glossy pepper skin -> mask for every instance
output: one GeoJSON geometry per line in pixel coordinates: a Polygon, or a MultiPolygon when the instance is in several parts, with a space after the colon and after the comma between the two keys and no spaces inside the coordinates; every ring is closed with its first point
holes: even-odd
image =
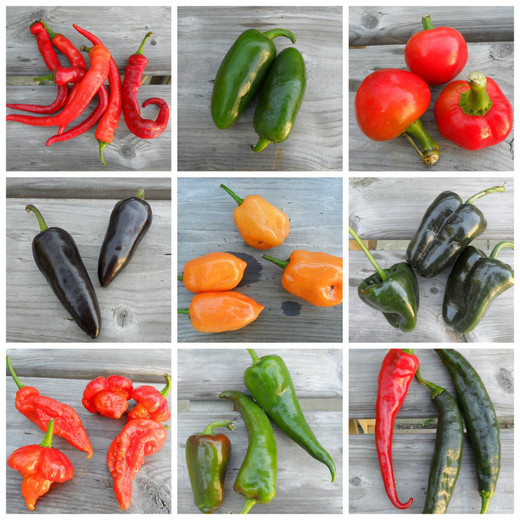
{"type": "Polygon", "coordinates": [[[143,419],[152,419],[159,422],[164,422],[170,419],[170,411],[167,399],[171,386],[171,377],[165,373],[166,385],[160,392],[155,387],[148,385],[144,385],[137,388],[133,391],[131,397],[138,403],[136,407],[131,410],[128,415],[128,420],[143,419]]]}
{"type": "Polygon", "coordinates": [[[97,337],[101,328],[101,316],[96,294],[75,242],[70,234],[61,228],[52,227],[48,228],[39,211],[32,205],[27,205],[26,211],[35,213],[42,232],[35,236],[32,243],[33,256],[36,264],[61,303],[80,327],[84,331],[93,339],[97,337]]]}
{"type": "Polygon", "coordinates": [[[478,193],[474,195],[464,203],[456,193],[449,191],[442,192],[432,203],[426,211],[415,235],[409,243],[406,254],[407,261],[421,277],[431,277],[441,272],[454,262],[459,254],[476,238],[486,230],[487,222],[483,214],[472,202],[487,194],[506,190],[503,186],[497,186],[478,193]]]}
{"type": "Polygon", "coordinates": [[[150,227],[153,219],[151,207],[144,199],[144,190],[140,189],[135,196],[119,201],[113,209],[100,253],[98,264],[98,277],[102,287],[107,287],[130,261],[138,246],[150,227]]]}
{"type": "Polygon", "coordinates": [[[75,410],[70,406],[46,396],[42,396],[36,388],[23,385],[12,367],[10,356],[7,354],[6,361],[9,372],[18,387],[18,389],[15,400],[15,406],[17,410],[35,424],[43,431],[47,431],[49,421],[54,418],[54,433],[68,441],[75,448],[87,453],[87,458],[92,457],[93,451],[90,441],[79,416],[75,410]]]}
{"type": "Polygon", "coordinates": [[[262,87],[259,101],[254,114],[254,128],[259,137],[257,144],[252,146],[252,151],[259,152],[266,148],[270,142],[281,143],[288,139],[294,125],[295,120],[302,103],[306,86],[306,78],[305,63],[301,54],[297,49],[290,47],[281,51],[274,61],[268,72],[262,87]]]}
{"type": "Polygon", "coordinates": [[[435,119],[441,135],[463,148],[472,151],[495,145],[506,139],[512,129],[513,117],[513,110],[510,103],[494,80],[478,72],[469,73],[466,81],[455,81],[446,86],[441,93],[435,104],[434,111],[435,119]]]}
{"type": "Polygon", "coordinates": [[[276,55],[276,49],[272,39],[279,36],[288,37],[294,44],[297,40],[292,32],[282,29],[275,29],[262,33],[256,29],[249,29],[242,33],[227,52],[218,70],[213,87],[211,105],[211,113],[216,126],[221,129],[227,128],[234,124],[255,95],[261,83],[276,55]]]}
{"type": "Polygon", "coordinates": [[[391,349],[385,357],[382,364],[378,380],[378,389],[376,405],[375,439],[381,472],[388,497],[394,506],[399,509],[407,509],[412,505],[413,497],[405,503],[401,503],[397,496],[393,469],[392,452],[392,442],[394,425],[397,414],[406,396],[409,386],[415,375],[419,362],[412,349],[391,349]]]}
{"type": "Polygon", "coordinates": [[[37,499],[48,492],[53,482],[61,483],[71,479],[74,474],[74,469],[69,459],[60,451],[52,447],[52,440],[54,424],[54,419],[51,419],[48,424],[47,432],[41,445],[29,445],[16,450],[7,458],[7,464],[12,468],[20,472],[23,478],[21,490],[29,510],[34,511],[37,499]]]}
{"type": "Polygon", "coordinates": [[[512,247],[512,243],[500,242],[494,249],[489,258],[483,251],[469,245],[460,255],[455,263],[447,281],[444,297],[442,313],[444,321],[452,328],[460,333],[467,333],[474,329],[483,318],[493,301],[501,294],[514,285],[514,271],[510,266],[498,260],[496,256],[502,247],[507,246],[512,247]]]}
{"type": "Polygon", "coordinates": [[[265,250],[273,248],[282,244],[288,235],[290,227],[289,219],[285,213],[269,203],[262,197],[258,195],[250,195],[243,200],[223,184],[219,185],[237,202],[238,206],[233,212],[234,222],[245,242],[256,249],[265,250]]]}
{"type": "Polygon", "coordinates": [[[229,291],[236,287],[242,279],[247,263],[241,259],[229,253],[221,252],[215,252],[190,260],[185,264],[183,274],[179,277],[183,282],[184,286],[192,293],[197,293],[223,291],[229,291]]]}
{"type": "Polygon", "coordinates": [[[277,462],[277,447],[273,431],[269,420],[262,409],[250,398],[241,392],[228,390],[221,393],[218,397],[231,400],[242,416],[248,433],[249,442],[247,451],[234,484],[234,490],[246,497],[246,502],[241,514],[247,514],[255,503],[264,504],[270,502],[276,494],[277,462]]]}
{"type": "Polygon", "coordinates": [[[122,510],[130,508],[133,488],[132,482],[144,463],[145,457],[153,454],[160,450],[167,438],[166,428],[160,423],[150,419],[136,419],[128,422],[121,433],[112,441],[107,453],[107,462],[108,468],[113,478],[114,492],[122,510]]]}
{"type": "Polygon", "coordinates": [[[290,373],[283,359],[277,355],[268,355],[260,358],[253,349],[247,349],[252,359],[252,364],[244,373],[244,383],[254,399],[263,409],[266,413],[288,436],[305,450],[314,458],[327,466],[331,474],[331,482],[335,481],[336,469],[333,459],[318,441],[307,421],[301,409],[290,373]]]}
{"type": "Polygon", "coordinates": [[[284,289],[316,306],[325,307],[335,306],[343,302],[343,265],[342,258],[320,252],[312,252],[301,250],[296,250],[291,253],[289,260],[282,261],[265,254],[261,257],[285,269],[280,282],[284,289]]]}
{"type": "Polygon", "coordinates": [[[178,314],[189,314],[192,326],[199,332],[216,333],[237,330],[246,326],[257,319],[264,306],[256,302],[252,299],[242,294],[231,291],[225,291],[223,292],[211,292],[198,294],[194,296],[191,302],[189,310],[182,309],[178,310],[178,314]]]}
{"type": "Polygon", "coordinates": [[[209,424],[203,432],[192,435],[186,440],[185,456],[195,505],[202,513],[210,514],[222,504],[224,493],[224,481],[231,453],[231,443],[227,435],[214,433],[214,428],[227,428],[231,431],[235,429],[235,425],[229,421],[219,421],[209,424]]]}
{"type": "Polygon", "coordinates": [[[114,419],[119,419],[125,412],[128,408],[128,402],[131,398],[133,390],[133,385],[132,381],[125,377],[118,375],[112,375],[106,378],[101,376],[88,383],[83,393],[82,404],[90,413],[98,413],[103,416],[114,419]]]}

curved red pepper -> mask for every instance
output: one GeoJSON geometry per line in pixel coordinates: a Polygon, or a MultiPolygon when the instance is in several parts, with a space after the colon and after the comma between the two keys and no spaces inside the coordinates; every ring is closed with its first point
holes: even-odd
{"type": "Polygon", "coordinates": [[[132,381],[122,376],[116,375],[112,375],[106,378],[101,376],[88,383],[84,391],[83,396],[82,403],[87,410],[92,413],[97,412],[106,417],[118,419],[124,414],[128,407],[128,400],[130,400],[133,390],[133,385],[132,381]]]}
{"type": "Polygon", "coordinates": [[[168,402],[166,398],[171,388],[171,379],[169,375],[165,374],[166,381],[166,385],[160,392],[152,386],[145,385],[137,388],[134,390],[131,397],[138,403],[136,407],[129,412],[128,416],[129,420],[142,419],[144,418],[151,419],[161,422],[167,421],[170,417],[170,412],[168,402]]]}
{"type": "Polygon", "coordinates": [[[398,499],[395,484],[392,460],[392,442],[393,430],[396,416],[404,400],[411,382],[415,375],[419,362],[411,349],[391,349],[383,361],[378,380],[378,391],[376,405],[375,439],[381,472],[387,494],[394,506],[400,509],[406,509],[412,505],[413,497],[403,504],[398,499]]]}
{"type": "Polygon", "coordinates": [[[512,128],[513,112],[511,105],[494,80],[487,78],[479,72],[473,72],[468,75],[467,81],[454,81],[444,88],[435,104],[434,111],[435,117],[440,133],[445,137],[464,149],[471,150],[476,150],[500,143],[508,136],[512,128]]]}
{"type": "Polygon", "coordinates": [[[86,68],[74,66],[68,67],[59,66],[55,69],[45,76],[34,77],[33,80],[34,82],[38,83],[42,81],[53,81],[57,85],[64,85],[70,83],[77,83],[81,81],[86,73],[86,68]]]}

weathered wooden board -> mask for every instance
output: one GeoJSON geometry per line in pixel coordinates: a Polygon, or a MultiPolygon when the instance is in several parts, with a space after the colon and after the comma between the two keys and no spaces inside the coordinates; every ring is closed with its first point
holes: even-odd
{"type": "MultiPolygon", "coordinates": [[[[386,495],[379,467],[373,435],[349,435],[349,513],[391,514],[403,514],[401,510],[393,507],[386,495]]],[[[428,473],[435,442],[435,434],[396,434],[393,438],[393,463],[398,495],[403,502],[413,496],[414,502],[404,514],[422,513],[428,481],[428,473]]],[[[464,446],[460,473],[447,514],[478,514],[481,506],[475,469],[475,462],[471,447],[466,439],[464,446]]],[[[500,475],[495,493],[490,503],[488,514],[514,514],[514,431],[503,431],[501,432],[502,460],[500,475]]]]}
{"type": "MultiPolygon", "coordinates": [[[[37,388],[43,394],[76,408],[92,444],[94,453],[91,459],[87,460],[84,453],[72,447],[62,438],[54,435],[53,446],[63,452],[73,464],[75,473],[72,479],[62,484],[52,484],[50,491],[38,500],[35,512],[41,514],[122,513],[113,491],[113,481],[106,465],[106,453],[112,441],[122,430],[127,420],[126,416],[117,421],[87,412],[81,404],[82,394],[87,382],[101,375],[120,374],[131,378],[136,387],[145,384],[161,389],[164,385],[163,373],[171,373],[171,353],[169,349],[110,350],[103,349],[102,356],[98,350],[76,349],[44,350],[9,349],[13,365],[23,383],[37,388]]],[[[165,444],[158,453],[147,457],[143,466],[133,481],[132,504],[126,513],[149,513],[166,514],[171,513],[171,463],[172,435],[169,433],[165,444]]],[[[15,409],[14,400],[17,388],[11,377],[7,375],[6,396],[6,454],[22,446],[41,443],[45,433],[15,409]]],[[[19,473],[7,467],[6,474],[6,513],[19,514],[29,512],[20,491],[22,479],[19,473]]],[[[136,404],[131,400],[130,409],[136,404]]]]}
{"type": "MultiPolygon", "coordinates": [[[[343,165],[342,139],[342,7],[336,7],[208,7],[180,7],[178,13],[178,68],[179,72],[178,99],[178,169],[182,171],[198,170],[255,171],[318,170],[341,170],[343,165]],[[226,130],[217,129],[211,117],[210,102],[215,75],[224,56],[240,33],[251,27],[264,31],[279,27],[293,31],[297,38],[296,47],[302,54],[306,64],[307,84],[305,96],[290,138],[282,144],[270,144],[263,152],[256,154],[249,149],[258,139],[253,127],[253,116],[256,100],[245,110],[238,122],[226,130]],[[204,38],[193,36],[204,34],[204,38]]],[[[292,45],[288,39],[276,37],[275,44],[278,51],[292,45]]]]}
{"type": "MultiPolygon", "coordinates": [[[[479,374],[493,401],[498,417],[512,418],[514,414],[514,349],[470,349],[462,348],[457,350],[466,357],[479,374]]],[[[375,407],[377,392],[377,381],[383,360],[389,348],[372,349],[362,348],[350,348],[349,353],[349,419],[375,419],[375,407]]],[[[413,380],[398,416],[402,419],[425,419],[438,416],[437,407],[431,402],[429,391],[417,382],[413,380]]],[[[423,378],[445,388],[454,395],[454,387],[448,371],[432,348],[418,348],[413,350],[421,362],[421,374],[423,378]]]]}
{"type": "MultiPolygon", "coordinates": [[[[185,263],[189,260],[215,251],[226,251],[240,256],[248,262],[244,277],[237,290],[265,306],[258,319],[246,327],[237,331],[218,334],[199,333],[192,328],[186,315],[178,315],[178,341],[183,342],[266,342],[339,342],[342,337],[342,305],[331,307],[317,307],[285,291],[280,282],[282,271],[279,267],[262,259],[261,255],[265,253],[286,260],[293,250],[300,249],[325,252],[342,257],[342,179],[234,178],[179,178],[178,185],[178,261],[177,272],[181,274],[185,263]],[[255,194],[260,195],[287,214],[291,223],[290,234],[282,245],[272,250],[262,251],[254,249],[244,242],[233,221],[233,212],[237,203],[224,191],[218,187],[222,182],[242,198],[255,194]]],[[[178,282],[178,308],[188,308],[193,295],[183,286],[182,282],[178,282]]]]}

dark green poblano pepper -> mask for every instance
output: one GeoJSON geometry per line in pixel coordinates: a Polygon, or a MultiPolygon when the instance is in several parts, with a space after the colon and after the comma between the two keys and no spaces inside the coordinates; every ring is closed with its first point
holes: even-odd
{"type": "Polygon", "coordinates": [[[497,244],[489,257],[482,251],[472,246],[467,247],[459,256],[448,278],[444,296],[442,313],[444,321],[452,328],[460,333],[467,333],[474,329],[485,315],[492,302],[502,293],[514,285],[514,271],[510,266],[497,259],[498,252],[504,247],[515,248],[512,243],[504,241],[497,244]]]}
{"type": "Polygon", "coordinates": [[[349,225],[349,231],[377,272],[362,281],[358,288],[358,293],[362,301],[368,305],[382,312],[387,321],[394,327],[399,329],[403,332],[410,332],[415,328],[419,304],[419,292],[417,280],[412,268],[405,262],[398,263],[387,269],[382,269],[355,231],[349,225]]]}
{"type": "Polygon", "coordinates": [[[262,407],[267,414],[287,435],[304,449],[314,458],[326,465],[330,471],[333,483],[336,473],[335,465],[331,456],[320,444],[306,420],[300,406],[289,371],[282,358],[277,355],[270,355],[259,358],[254,349],[247,349],[251,356],[253,364],[244,373],[244,383],[257,403],[262,407]]]}

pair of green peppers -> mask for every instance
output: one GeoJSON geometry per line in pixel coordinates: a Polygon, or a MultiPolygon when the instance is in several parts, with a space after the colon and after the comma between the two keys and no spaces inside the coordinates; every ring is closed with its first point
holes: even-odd
{"type": "Polygon", "coordinates": [[[260,97],[254,116],[254,127],[259,137],[258,143],[252,147],[253,151],[260,152],[271,142],[278,143],[285,141],[289,136],[304,95],[306,85],[305,64],[299,51],[291,47],[284,50],[276,57],[276,49],[272,40],[276,37],[285,36],[295,43],[297,39],[292,32],[282,29],[275,29],[262,33],[256,29],[249,29],[241,34],[226,54],[218,70],[214,84],[211,103],[211,113],[216,126],[222,130],[234,124],[254,97],[263,81],[260,97]]]}
{"type": "Polygon", "coordinates": [[[428,208],[414,237],[409,244],[406,255],[406,261],[383,270],[370,253],[354,230],[349,226],[350,233],[365,253],[377,272],[363,281],[358,288],[359,297],[369,305],[381,311],[390,324],[404,332],[410,332],[415,328],[419,303],[418,282],[412,267],[421,277],[433,277],[454,263],[447,282],[443,303],[443,320],[459,333],[467,333],[474,329],[484,316],[493,301],[514,284],[514,269],[495,258],[503,247],[515,248],[512,243],[505,241],[498,243],[489,257],[482,251],[468,244],[486,230],[487,223],[483,214],[472,202],[490,193],[506,191],[504,186],[495,186],[475,194],[464,203],[456,193],[446,191],[440,194],[428,208]]]}
{"type": "MultiPolygon", "coordinates": [[[[240,392],[231,390],[222,392],[219,397],[231,400],[241,414],[248,432],[249,442],[248,449],[234,484],[234,490],[246,497],[246,502],[241,514],[245,514],[257,503],[269,503],[276,494],[277,460],[277,447],[269,417],[289,436],[313,457],[328,467],[334,482],[336,471],[332,457],[320,444],[306,420],[299,404],[289,371],[282,358],[277,355],[269,355],[260,358],[253,349],[247,349],[252,359],[252,364],[244,373],[244,383],[254,399],[240,392]]],[[[204,513],[210,513],[221,505],[223,499],[224,481],[231,450],[229,439],[224,435],[213,435],[213,429],[218,426],[234,429],[233,423],[226,421],[211,423],[204,432],[190,436],[186,444],[186,459],[196,506],[204,513]]]]}

